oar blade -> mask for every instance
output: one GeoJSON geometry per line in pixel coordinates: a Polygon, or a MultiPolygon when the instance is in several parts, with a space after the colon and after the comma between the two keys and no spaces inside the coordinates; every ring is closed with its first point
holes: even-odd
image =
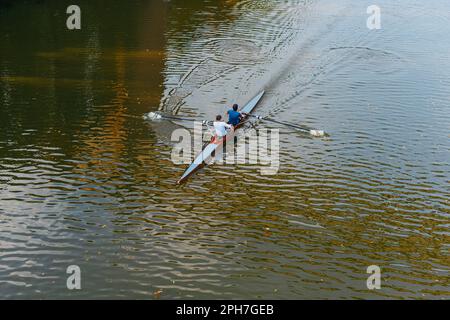
{"type": "Polygon", "coordinates": [[[143,118],[147,120],[159,120],[163,118],[159,113],[153,112],[148,112],[150,113],[144,114],[143,118]]]}
{"type": "Polygon", "coordinates": [[[310,134],[315,137],[323,137],[325,136],[325,132],[322,130],[316,130],[312,129],[314,130],[310,130],[310,134]]]}

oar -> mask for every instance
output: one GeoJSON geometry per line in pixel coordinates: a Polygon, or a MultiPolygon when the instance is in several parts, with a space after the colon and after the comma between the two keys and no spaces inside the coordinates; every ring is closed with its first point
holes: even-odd
{"type": "Polygon", "coordinates": [[[290,127],[303,132],[308,133],[313,136],[317,137],[321,137],[325,136],[325,132],[323,130],[311,129],[307,129],[297,125],[290,123],[283,122],[279,121],[269,118],[256,115],[252,115],[250,114],[249,116],[256,118],[260,120],[271,122],[290,127]]]}
{"type": "Polygon", "coordinates": [[[166,115],[156,112],[149,112],[149,113],[144,115],[145,120],[146,119],[153,120],[170,119],[177,120],[182,120],[189,121],[193,119],[177,117],[173,116],[166,115]]]}
{"type": "MultiPolygon", "coordinates": [[[[172,120],[189,121],[193,121],[196,119],[188,118],[178,117],[166,115],[156,112],[149,112],[149,113],[144,115],[144,119],[153,120],[160,120],[165,119],[172,120]]],[[[204,125],[212,124],[212,121],[209,121],[203,120],[202,123],[204,125]]]]}

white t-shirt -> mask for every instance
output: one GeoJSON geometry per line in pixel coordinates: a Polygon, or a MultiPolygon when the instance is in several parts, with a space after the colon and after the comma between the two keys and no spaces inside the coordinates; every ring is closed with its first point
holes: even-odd
{"type": "Polygon", "coordinates": [[[227,128],[231,130],[232,126],[224,122],[220,121],[214,121],[213,123],[215,131],[217,136],[222,137],[226,135],[227,133],[227,128]]]}

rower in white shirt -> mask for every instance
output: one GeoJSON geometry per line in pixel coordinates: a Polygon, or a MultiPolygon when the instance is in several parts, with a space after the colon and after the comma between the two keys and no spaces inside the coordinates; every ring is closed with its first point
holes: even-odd
{"type": "Polygon", "coordinates": [[[221,115],[217,115],[216,117],[216,121],[213,122],[213,124],[215,131],[217,137],[223,137],[227,135],[227,129],[232,129],[233,127],[233,126],[224,122],[221,115]]]}

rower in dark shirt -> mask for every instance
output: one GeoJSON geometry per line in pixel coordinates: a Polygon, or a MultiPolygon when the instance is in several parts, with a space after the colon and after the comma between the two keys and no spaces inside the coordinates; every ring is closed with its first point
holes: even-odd
{"type": "Polygon", "coordinates": [[[228,117],[228,123],[234,126],[235,126],[240,123],[240,122],[243,118],[243,116],[240,112],[236,111],[238,110],[238,105],[234,103],[233,108],[227,111],[228,117]]]}

